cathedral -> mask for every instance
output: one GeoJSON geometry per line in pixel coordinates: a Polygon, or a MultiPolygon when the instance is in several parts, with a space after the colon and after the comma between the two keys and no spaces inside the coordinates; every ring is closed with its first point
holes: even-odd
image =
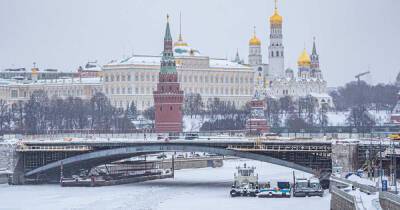
{"type": "Polygon", "coordinates": [[[284,61],[285,54],[284,51],[282,27],[283,23],[283,17],[280,15],[275,0],[275,7],[273,15],[270,18],[270,31],[268,51],[268,56],[269,64],[263,64],[262,59],[261,40],[257,38],[255,29],[252,37],[249,41],[249,47],[248,64],[253,67],[255,74],[255,88],[258,93],[267,97],[278,98],[290,96],[296,99],[300,97],[313,96],[317,100],[319,107],[324,103],[332,107],[332,99],[327,93],[327,84],[323,77],[319,62],[319,56],[317,52],[316,44],[314,37],[312,52],[310,56],[305,48],[303,50],[298,58],[297,65],[297,75],[294,70],[289,68],[285,70],[284,61]]]}

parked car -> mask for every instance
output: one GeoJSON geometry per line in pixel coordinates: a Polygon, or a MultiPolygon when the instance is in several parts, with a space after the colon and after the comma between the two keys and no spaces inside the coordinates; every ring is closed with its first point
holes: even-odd
{"type": "Polygon", "coordinates": [[[185,136],[185,140],[191,140],[198,139],[199,138],[199,134],[197,133],[186,133],[185,136]]]}
{"type": "Polygon", "coordinates": [[[310,190],[308,194],[308,196],[318,196],[322,197],[324,193],[324,191],[322,187],[321,186],[319,179],[315,178],[311,178],[309,181],[309,184],[310,190]]]}

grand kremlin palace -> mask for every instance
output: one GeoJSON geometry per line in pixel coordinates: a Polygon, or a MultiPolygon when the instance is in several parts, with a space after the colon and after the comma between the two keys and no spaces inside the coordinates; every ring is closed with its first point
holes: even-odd
{"type": "MultiPolygon", "coordinates": [[[[223,101],[233,104],[237,107],[241,107],[251,100],[254,93],[254,71],[252,67],[227,60],[228,59],[214,59],[200,54],[198,50],[192,48],[183,40],[180,34],[178,41],[174,43],[174,54],[176,61],[178,75],[178,79],[185,94],[196,93],[200,94],[205,106],[214,98],[218,98],[223,101]]],[[[110,99],[112,104],[117,107],[126,108],[129,103],[134,102],[139,110],[145,110],[153,105],[153,92],[156,88],[160,67],[161,56],[151,56],[135,55],[125,59],[111,62],[103,66],[104,77],[103,91],[110,99]]]]}

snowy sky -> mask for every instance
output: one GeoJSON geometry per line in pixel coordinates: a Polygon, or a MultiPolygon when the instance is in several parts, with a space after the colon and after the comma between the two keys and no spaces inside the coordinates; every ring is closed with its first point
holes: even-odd
{"type": "MultiPolygon", "coordinates": [[[[248,41],[252,34],[253,26],[257,26],[257,34],[262,40],[263,61],[267,61],[266,53],[269,29],[269,16],[273,13],[274,0],[203,0],[199,1],[171,0],[115,0],[111,1],[89,0],[0,0],[0,68],[25,67],[30,68],[35,61],[40,68],[57,68],[64,71],[74,70],[88,61],[97,60],[102,64],[133,54],[160,54],[162,47],[162,42],[165,25],[165,16],[168,12],[171,17],[171,28],[175,40],[179,31],[179,12],[182,11],[183,38],[192,46],[199,49],[201,53],[212,57],[233,58],[237,48],[247,62],[248,41]]],[[[304,46],[311,52],[312,37],[316,36],[322,69],[329,86],[341,85],[353,79],[355,74],[370,69],[373,74],[366,79],[372,82],[392,82],[400,69],[400,0],[338,0],[332,1],[322,0],[282,0],[278,2],[280,13],[284,18],[285,67],[296,68],[297,59],[304,46]]]]}

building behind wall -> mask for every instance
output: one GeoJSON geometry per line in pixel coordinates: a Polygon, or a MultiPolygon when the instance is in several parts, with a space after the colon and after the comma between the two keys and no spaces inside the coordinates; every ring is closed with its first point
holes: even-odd
{"type": "MultiPolygon", "coordinates": [[[[216,59],[203,55],[197,50],[191,47],[183,41],[182,34],[179,34],[178,41],[174,43],[173,50],[176,63],[176,68],[178,75],[178,81],[185,94],[197,93],[201,95],[205,107],[213,98],[218,98],[222,101],[233,104],[238,108],[245,105],[252,98],[254,90],[254,72],[251,67],[224,59],[216,59]]],[[[156,88],[159,80],[159,75],[161,56],[141,55],[134,55],[125,59],[113,61],[103,66],[104,76],[104,85],[103,92],[110,98],[112,105],[117,107],[126,108],[129,103],[134,102],[138,109],[142,111],[154,105],[153,92],[156,88]]]]}
{"type": "Polygon", "coordinates": [[[257,37],[255,31],[249,42],[249,49],[248,62],[250,66],[252,66],[258,77],[262,73],[264,76],[262,90],[258,91],[263,95],[267,97],[278,98],[289,96],[295,99],[302,97],[311,96],[315,98],[318,106],[321,107],[323,103],[331,107],[333,106],[332,100],[327,91],[327,83],[324,79],[320,67],[319,58],[314,37],[312,52],[311,57],[304,48],[297,62],[298,68],[297,72],[289,68],[285,70],[284,62],[285,52],[284,54],[283,33],[283,18],[279,13],[277,6],[275,1],[275,8],[273,13],[269,19],[270,27],[269,44],[267,50],[268,52],[269,64],[262,63],[262,54],[261,41],[257,37]]]}
{"type": "Polygon", "coordinates": [[[101,77],[95,78],[71,78],[48,80],[37,80],[36,82],[30,81],[1,80],[0,81],[0,99],[5,100],[7,104],[12,104],[21,101],[29,101],[31,94],[35,91],[43,90],[49,97],[58,97],[64,99],[70,97],[77,97],[88,100],[97,92],[101,92],[102,88],[101,77]]]}

